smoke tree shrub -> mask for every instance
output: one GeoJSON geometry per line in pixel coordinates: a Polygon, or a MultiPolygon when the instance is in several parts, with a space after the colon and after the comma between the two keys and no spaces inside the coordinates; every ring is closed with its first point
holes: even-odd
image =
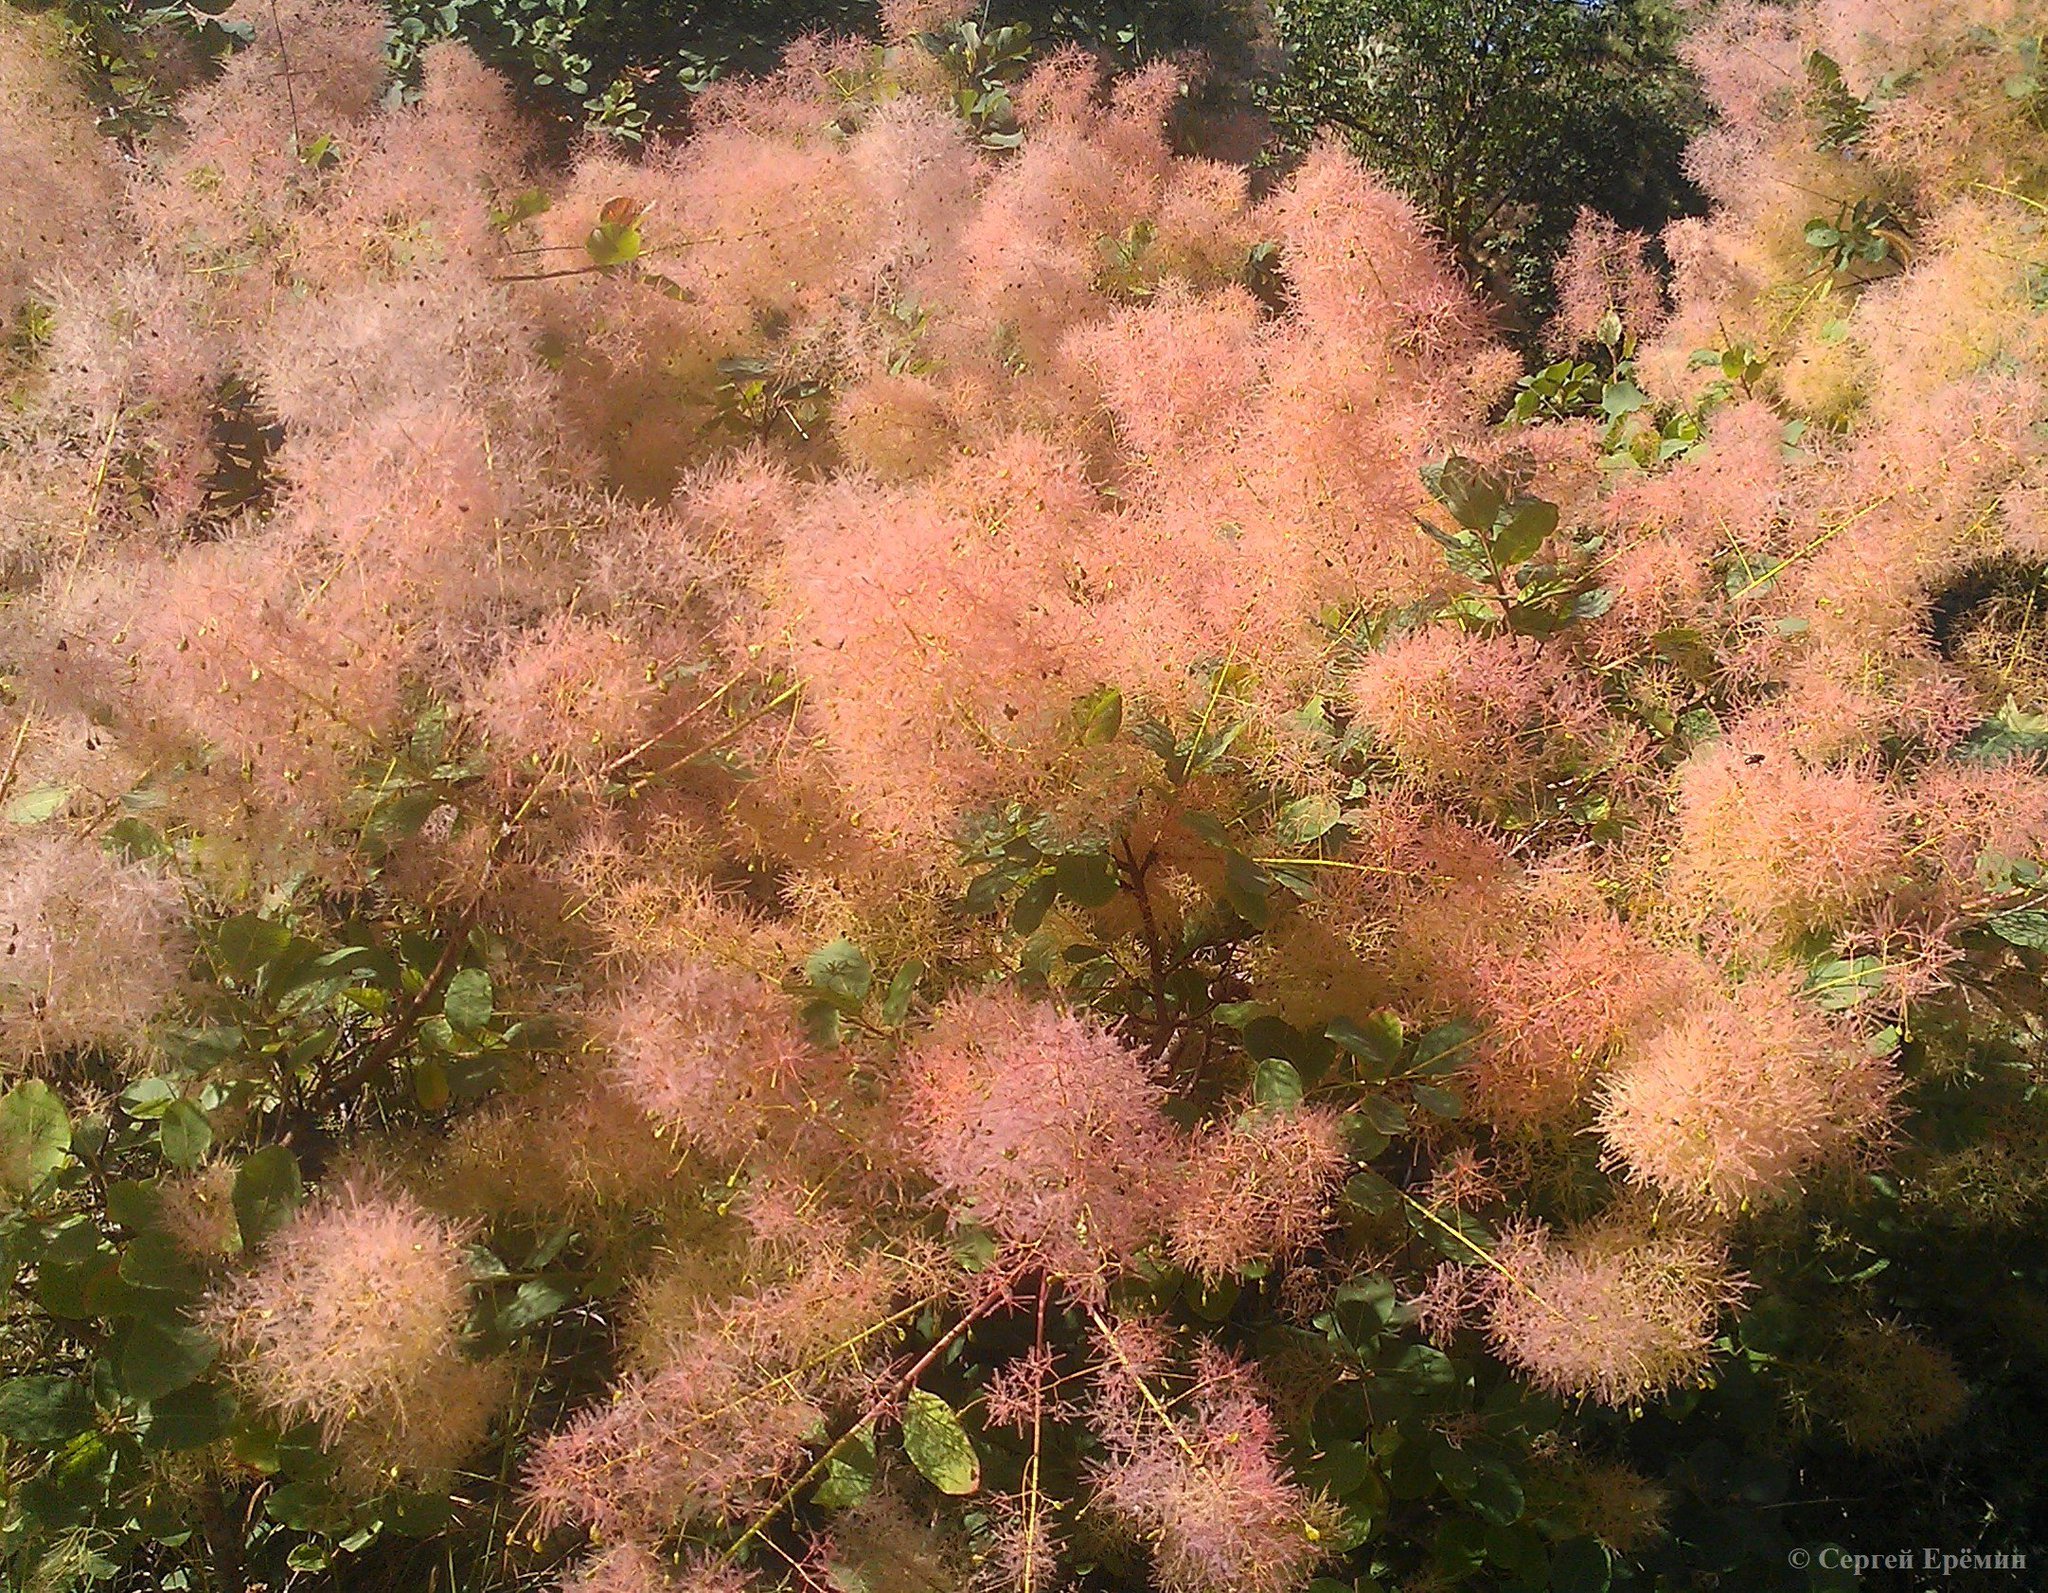
{"type": "Polygon", "coordinates": [[[7,150],[53,205],[101,183],[102,247],[18,229],[4,282],[37,306],[0,410],[8,725],[0,783],[0,1186],[7,1271],[3,1553],[22,1585],[667,1588],[1064,1586],[1256,1593],[1307,1586],[1680,1587],[1736,1564],[1755,1586],[1805,1586],[1788,1535],[1856,1525],[1821,1479],[1898,1457],[1947,1456],[1930,1521],[1999,1514],[2014,1484],[1950,1429],[2024,1376],[1946,1347],[1981,1280],[2036,1300],[2045,1135],[2037,1097],[2048,694],[2022,596],[2042,584],[2037,141],[2022,5],[1718,7],[1693,37],[1725,115],[1692,158],[1719,209],[1673,230],[1668,310],[1619,227],[1582,220],[1554,341],[1570,368],[1525,379],[1417,209],[1328,142],[1269,192],[1166,141],[1177,76],[1048,53],[1004,86],[1010,127],[961,97],[930,8],[891,9],[889,43],[805,43],[776,75],[706,89],[687,135],[551,158],[500,80],[455,44],[425,52],[417,101],[391,97],[377,9],[265,0],[227,14],[250,41],[117,168],[33,28],[9,21],[7,150]]]}

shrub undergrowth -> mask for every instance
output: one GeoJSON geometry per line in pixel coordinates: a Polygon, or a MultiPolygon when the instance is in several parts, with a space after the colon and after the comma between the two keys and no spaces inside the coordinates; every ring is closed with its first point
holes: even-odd
{"type": "Polygon", "coordinates": [[[1171,65],[1109,78],[1079,50],[1012,59],[938,5],[887,6],[880,41],[800,43],[772,74],[704,86],[685,136],[556,144],[464,45],[423,49],[416,96],[393,95],[386,16],[353,0],[263,0],[218,14],[240,43],[119,144],[102,138],[53,19],[0,11],[0,305],[12,328],[1,368],[0,1253],[0,1554],[22,1588],[1049,1589],[1824,1588],[1847,1585],[1821,1546],[2040,1554],[2048,688],[2034,607],[2048,562],[2041,15],[2028,1],[1714,7],[1687,46],[1721,113],[1687,158],[1713,209],[1652,240],[1587,211],[1567,250],[1548,365],[1527,372],[1420,213],[1332,140],[1274,185],[1170,145],[1171,65]]]}

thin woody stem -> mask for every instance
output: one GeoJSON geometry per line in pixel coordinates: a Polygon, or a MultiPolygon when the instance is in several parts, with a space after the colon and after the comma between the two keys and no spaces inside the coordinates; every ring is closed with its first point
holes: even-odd
{"type": "Polygon", "coordinates": [[[729,1564],[794,1502],[804,1489],[812,1484],[865,1426],[876,1419],[978,1321],[990,1313],[1002,1297],[993,1294],[967,1313],[923,1353],[913,1364],[868,1404],[860,1417],[846,1428],[787,1489],[760,1514],[722,1554],[720,1564],[729,1564]]]}

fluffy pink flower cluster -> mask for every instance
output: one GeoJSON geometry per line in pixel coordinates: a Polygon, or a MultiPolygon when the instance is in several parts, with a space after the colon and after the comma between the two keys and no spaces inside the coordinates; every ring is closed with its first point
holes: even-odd
{"type": "Polygon", "coordinates": [[[1796,1190],[1799,1175],[1821,1163],[1838,1162],[1880,1140],[1893,1118],[1899,1079],[1854,1030],[1832,1021],[1801,992],[1797,973],[1761,977],[1734,990],[1707,992],[1667,1025],[1640,1041],[1602,1087],[1597,1114],[1609,1161],[1658,1192],[1728,1211],[1796,1190]]]}
{"type": "Polygon", "coordinates": [[[561,1593],[746,1593],[753,1584],[741,1570],[700,1560],[677,1568],[636,1542],[625,1541],[597,1551],[578,1564],[561,1584],[561,1593]]]}
{"type": "Polygon", "coordinates": [[[906,1102],[912,1154],[964,1218],[983,1225],[1005,1245],[1085,1292],[1099,1292],[1112,1265],[1129,1258],[1156,1234],[1172,1201],[1178,1137],[1160,1110],[1164,1093],[1147,1061],[1090,1019],[998,989],[954,997],[941,1007],[910,1058],[906,1102]]]}
{"type": "Polygon", "coordinates": [[[649,968],[631,987],[614,1017],[611,1072],[617,1089],[658,1124],[725,1161],[743,1161],[780,1120],[802,1115],[802,1077],[813,1055],[787,998],[760,980],[694,962],[649,968]]]}
{"type": "Polygon", "coordinates": [[[1094,1419],[1110,1455],[1095,1470],[1095,1500],[1101,1509],[1152,1544],[1155,1584],[1167,1593],[1288,1593],[1319,1561],[1314,1501],[1292,1478],[1279,1454],[1280,1433],[1249,1366],[1207,1345],[1198,1351],[1191,1384],[1168,1408],[1148,1383],[1151,1369],[1111,1347],[1103,1375],[1108,1386],[1094,1419]]]}
{"type": "Polygon", "coordinates": [[[1606,318],[1612,313],[1625,330],[1640,338],[1656,332],[1664,315],[1662,284],[1647,257],[1648,237],[1627,231],[1592,210],[1582,208],[1564,254],[1556,268],[1558,308],[1549,335],[1554,346],[1564,353],[1596,339],[1606,318]]]}
{"type": "Polygon", "coordinates": [[[1174,1256],[1192,1272],[1212,1281],[1236,1274],[1254,1262],[1272,1263],[1292,1257],[1314,1242],[1330,1220],[1333,1193],[1350,1165],[1343,1127],[1336,1112],[1306,1108],[1283,1112],[1256,1111],[1198,1135],[1189,1150],[1184,1182],[1172,1210],[1169,1241],[1174,1256]]]}
{"type": "Polygon", "coordinates": [[[1430,793],[1496,799],[1524,793],[1549,770],[1591,749],[1604,720],[1595,694],[1563,654],[1509,634],[1476,640],[1449,626],[1417,630],[1368,656],[1348,679],[1349,695],[1356,712],[1393,754],[1405,774],[1430,793]]]}
{"type": "Polygon", "coordinates": [[[0,1067],[48,1057],[91,1044],[122,1052],[136,1045],[147,1025],[176,999],[190,948],[183,903],[175,884],[157,870],[117,862],[100,848],[64,833],[38,833],[11,839],[0,850],[0,1033],[0,1067]]]}
{"type": "Polygon", "coordinates": [[[358,1416],[385,1414],[402,1424],[428,1420],[430,1407],[415,1403],[423,1391],[457,1362],[470,1301],[464,1235],[408,1198],[345,1185],[306,1209],[268,1242],[255,1268],[229,1281],[208,1300],[204,1318],[237,1360],[237,1375],[264,1404],[291,1421],[314,1420],[333,1432],[358,1416]]]}
{"type": "Polygon", "coordinates": [[[1484,1331],[1495,1352],[1541,1387],[1566,1398],[1594,1398],[1610,1406],[1627,1407],[1674,1388],[1699,1383],[1706,1375],[1720,1312],[1738,1296],[1741,1283],[1727,1271],[1725,1250],[1704,1236],[1648,1231],[1629,1221],[1614,1220],[1555,1239],[1538,1224],[1505,1233],[1494,1251],[1495,1270],[1480,1282],[1484,1331]]]}
{"type": "Polygon", "coordinates": [[[826,1253],[786,1281],[743,1293],[666,1327],[655,1350],[659,1363],[623,1378],[608,1401],[586,1411],[535,1449],[527,1464],[524,1489],[535,1517],[547,1529],[567,1522],[589,1528],[602,1538],[658,1542],[689,1522],[726,1520],[765,1503],[797,1472],[832,1403],[867,1397],[873,1372],[895,1344],[878,1327],[900,1296],[931,1287],[929,1264],[921,1257],[893,1259],[874,1253],[856,1258],[826,1253]]]}

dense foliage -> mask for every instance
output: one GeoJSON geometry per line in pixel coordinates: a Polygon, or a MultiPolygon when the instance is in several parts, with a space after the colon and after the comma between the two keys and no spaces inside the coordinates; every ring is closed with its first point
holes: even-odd
{"type": "Polygon", "coordinates": [[[1726,4],[1695,15],[1684,52],[1720,111],[1685,159],[1712,208],[1652,239],[1588,208],[1568,231],[1546,366],[1525,370],[1420,206],[1329,139],[1276,181],[1173,151],[1174,66],[1109,77],[1086,51],[1029,55],[934,4],[886,6],[877,42],[802,42],[771,75],[704,84],[681,136],[560,144],[500,74],[443,40],[395,93],[388,16],[359,0],[254,0],[211,12],[220,59],[160,62],[161,109],[104,133],[58,16],[0,10],[0,673],[0,1364],[0,1551],[11,1586],[678,1593],[986,1588],[1187,1593],[1848,1587],[1838,1550],[2041,1558],[2048,1192],[2042,977],[2048,970],[2048,253],[2039,0],[1726,4]]]}
{"type": "MultiPolygon", "coordinates": [[[[873,36],[881,22],[877,0],[387,0],[395,95],[416,92],[422,56],[435,42],[465,42],[506,75],[526,109],[570,128],[585,127],[636,143],[651,123],[674,124],[693,96],[722,73],[768,70],[792,42],[811,36],[873,36]]],[[[959,43],[972,76],[987,76],[1032,49],[1073,44],[1123,66],[1188,51],[1204,60],[1206,73],[1240,78],[1252,68],[1263,15],[1253,0],[1005,0],[967,13],[934,16],[943,26],[967,25],[959,43]]],[[[254,35],[221,0],[11,0],[11,4],[54,11],[64,19],[108,131],[135,135],[169,113],[177,91],[254,35]]]]}
{"type": "Polygon", "coordinates": [[[1342,130],[1360,154],[1425,209],[1470,271],[1520,310],[1549,305],[1549,271],[1581,207],[1589,206],[1633,228],[1655,228],[1698,203],[1680,165],[1684,147],[1705,120],[1696,87],[1676,56],[1680,25],[1670,0],[1277,0],[1273,26],[1287,59],[1262,96],[1282,135],[1301,145],[1328,126],[1342,130]]]}

